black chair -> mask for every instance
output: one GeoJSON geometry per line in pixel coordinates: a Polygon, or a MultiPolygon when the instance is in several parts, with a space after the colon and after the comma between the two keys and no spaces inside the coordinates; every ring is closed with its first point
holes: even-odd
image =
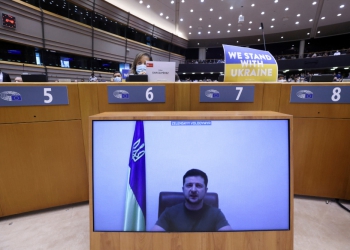
{"type": "MultiPolygon", "coordinates": [[[[183,202],[185,201],[184,194],[181,192],[160,192],[159,197],[159,203],[158,218],[168,206],[169,207],[170,207],[183,202]]],[[[219,204],[218,198],[218,194],[216,193],[210,192],[212,193],[207,193],[205,197],[204,198],[204,203],[211,206],[218,208],[218,202],[219,204]]]]}

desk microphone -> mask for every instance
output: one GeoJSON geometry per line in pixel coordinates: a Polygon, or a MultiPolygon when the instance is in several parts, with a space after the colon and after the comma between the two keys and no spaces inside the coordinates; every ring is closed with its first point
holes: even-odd
{"type": "Polygon", "coordinates": [[[264,27],[262,21],[261,23],[261,27],[263,34],[264,48],[266,52],[265,36],[264,35],[264,27]]]}

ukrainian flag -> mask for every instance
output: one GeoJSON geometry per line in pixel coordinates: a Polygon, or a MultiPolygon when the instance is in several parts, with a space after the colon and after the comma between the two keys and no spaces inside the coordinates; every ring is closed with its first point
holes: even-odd
{"type": "Polygon", "coordinates": [[[144,132],[143,121],[136,121],[136,124],[132,144],[130,155],[129,164],[128,179],[126,195],[125,213],[124,222],[124,231],[146,231],[146,188],[145,165],[145,153],[144,132]]]}

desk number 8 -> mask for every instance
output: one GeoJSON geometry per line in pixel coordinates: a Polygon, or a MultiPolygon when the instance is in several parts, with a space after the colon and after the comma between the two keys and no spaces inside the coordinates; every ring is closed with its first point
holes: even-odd
{"type": "Polygon", "coordinates": [[[332,101],[336,102],[340,100],[341,96],[340,97],[341,89],[342,88],[336,87],[333,89],[333,93],[332,98],[331,96],[332,101]]]}

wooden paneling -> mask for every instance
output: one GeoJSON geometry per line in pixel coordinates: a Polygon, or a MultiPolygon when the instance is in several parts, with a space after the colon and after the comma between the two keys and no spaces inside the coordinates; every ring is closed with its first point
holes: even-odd
{"type": "MultiPolygon", "coordinates": [[[[217,250],[236,249],[258,250],[258,249],[281,250],[289,250],[293,249],[293,236],[294,232],[293,219],[293,213],[294,209],[293,202],[293,147],[289,148],[291,157],[290,162],[291,166],[290,171],[291,176],[290,193],[290,231],[268,231],[246,232],[225,232],[203,233],[169,233],[149,232],[145,233],[139,232],[93,232],[92,221],[93,221],[92,208],[92,164],[91,125],[89,128],[89,137],[90,141],[89,150],[89,181],[90,185],[89,189],[90,205],[90,249],[99,250],[120,249],[165,250],[192,249],[191,250],[213,249],[217,250]]],[[[257,112],[253,111],[213,112],[195,112],[190,112],[109,112],[100,114],[90,117],[90,121],[95,120],[128,120],[132,119],[141,120],[171,120],[178,119],[182,120],[199,119],[221,120],[222,119],[290,119],[290,129],[291,137],[290,146],[293,142],[293,119],[291,116],[275,112],[263,111],[257,112]]]]}
{"type": "Polygon", "coordinates": [[[84,150],[83,138],[80,121],[57,121],[53,122],[45,122],[10,124],[0,124],[1,142],[0,146],[1,158],[0,181],[0,206],[4,216],[47,208],[84,201],[88,200],[88,178],[86,168],[86,161],[84,150]]]}
{"type": "Polygon", "coordinates": [[[173,111],[175,107],[174,98],[174,83],[160,83],[156,82],[142,83],[124,83],[116,84],[111,82],[107,84],[98,84],[98,90],[99,110],[100,112],[117,111],[173,111]],[[107,86],[115,86],[113,85],[138,86],[143,85],[154,86],[158,85],[165,86],[165,103],[149,103],[127,104],[109,104],[108,101],[107,90],[107,86]]]}
{"type": "Polygon", "coordinates": [[[350,176],[350,156],[349,152],[350,144],[350,120],[346,119],[328,119],[306,118],[294,118],[294,149],[295,155],[294,159],[295,173],[295,194],[323,197],[341,198],[345,198],[350,176]]]}
{"type": "MultiPolygon", "coordinates": [[[[17,83],[13,84],[9,84],[1,84],[1,86],[66,86],[68,91],[69,105],[39,106],[8,107],[0,107],[0,123],[10,123],[27,122],[50,121],[80,119],[80,110],[78,90],[77,84],[71,83],[73,84],[66,83],[62,84],[56,83],[28,83],[24,84],[17,83]]],[[[11,88],[9,87],[9,91],[11,88]]]]}
{"type": "Polygon", "coordinates": [[[180,83],[175,83],[174,88],[175,86],[175,111],[189,111],[190,109],[190,102],[191,98],[190,91],[190,83],[182,83],[178,82],[180,83]]]}
{"type": "Polygon", "coordinates": [[[215,83],[191,83],[191,110],[196,111],[246,111],[244,110],[258,111],[262,110],[264,84],[258,83],[219,83],[221,84],[215,83]],[[245,85],[250,86],[255,86],[255,94],[253,103],[199,103],[200,97],[200,85],[212,85],[222,86],[239,85],[241,86],[245,85]]]}
{"type": "Polygon", "coordinates": [[[281,84],[279,83],[265,83],[264,86],[263,101],[262,110],[278,111],[279,110],[280,98],[281,84]]]}
{"type": "MultiPolygon", "coordinates": [[[[290,98],[291,86],[295,85],[296,86],[328,86],[332,84],[328,83],[324,84],[320,83],[309,83],[307,84],[282,84],[279,112],[291,114],[295,117],[300,117],[331,118],[350,118],[350,105],[346,104],[302,104],[290,103],[290,98]]],[[[337,86],[349,86],[349,84],[343,83],[336,83],[337,86]]]]}
{"type": "Polygon", "coordinates": [[[79,98],[81,110],[81,118],[83,135],[85,152],[86,152],[86,162],[88,162],[89,142],[89,116],[94,115],[99,113],[98,102],[97,88],[97,84],[95,83],[81,83],[78,85],[79,89],[79,98]]]}

